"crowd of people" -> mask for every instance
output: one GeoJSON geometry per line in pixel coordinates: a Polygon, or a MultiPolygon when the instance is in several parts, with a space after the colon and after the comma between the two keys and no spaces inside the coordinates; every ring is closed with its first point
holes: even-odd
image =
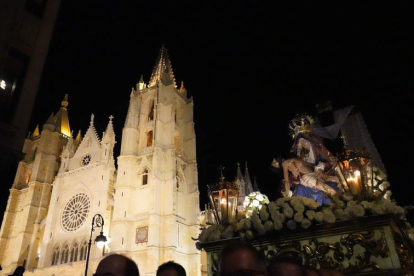
{"type": "MultiPolygon", "coordinates": [[[[323,269],[316,270],[307,268],[304,264],[303,259],[299,253],[294,251],[285,251],[281,252],[269,260],[267,265],[263,252],[258,251],[252,244],[244,242],[233,242],[225,246],[222,250],[219,257],[217,276],[303,276],[341,276],[342,272],[323,269]]],[[[113,254],[102,259],[97,268],[94,276],[139,276],[139,269],[135,262],[129,258],[125,256],[117,254],[113,254]]],[[[155,276],[187,276],[186,271],[181,265],[173,261],[169,261],[159,266],[155,276]]]]}
{"type": "MultiPolygon", "coordinates": [[[[217,276],[338,276],[343,275],[341,271],[336,271],[323,269],[315,270],[306,267],[300,253],[293,251],[282,251],[277,254],[266,263],[264,254],[258,250],[251,244],[244,242],[233,242],[226,245],[222,250],[219,257],[217,276]]],[[[136,263],[131,259],[123,255],[117,254],[111,254],[100,261],[95,272],[94,276],[139,276],[139,269],[136,263]]],[[[181,265],[173,261],[169,261],[159,266],[155,276],[187,276],[186,271],[181,265]]],[[[12,275],[15,276],[21,276],[25,271],[24,267],[18,266],[12,275]]]]}

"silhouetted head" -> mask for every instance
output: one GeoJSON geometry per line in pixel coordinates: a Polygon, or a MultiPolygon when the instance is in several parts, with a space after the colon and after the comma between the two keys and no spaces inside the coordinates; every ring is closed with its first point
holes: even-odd
{"type": "Polygon", "coordinates": [[[219,276],[240,275],[265,275],[266,271],[266,266],[263,254],[262,254],[254,247],[251,244],[242,242],[234,242],[230,243],[223,248],[220,254],[219,261],[219,276]]]}
{"type": "Polygon", "coordinates": [[[165,263],[160,266],[159,267],[156,273],[156,276],[186,276],[186,272],[184,268],[179,264],[172,261],[170,261],[165,263]]]}
{"type": "Polygon", "coordinates": [[[102,259],[98,265],[96,272],[93,276],[139,276],[139,271],[137,266],[134,261],[125,256],[117,254],[112,254],[102,259]]]}
{"type": "Polygon", "coordinates": [[[25,272],[25,268],[22,266],[18,266],[13,273],[12,276],[23,276],[24,272],[25,272]]]}
{"type": "Polygon", "coordinates": [[[304,270],[302,265],[303,261],[301,254],[295,251],[287,251],[280,253],[273,258],[270,262],[268,268],[268,272],[269,276],[299,276],[304,275],[304,270]]]}

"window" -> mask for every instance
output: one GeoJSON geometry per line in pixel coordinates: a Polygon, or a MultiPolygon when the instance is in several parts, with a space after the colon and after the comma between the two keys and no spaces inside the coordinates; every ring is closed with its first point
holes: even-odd
{"type": "Polygon", "coordinates": [[[154,100],[152,100],[150,101],[149,110],[148,117],[148,121],[152,121],[154,118],[154,100]]]}
{"type": "Polygon", "coordinates": [[[146,133],[147,135],[147,147],[151,147],[153,143],[153,131],[151,130],[146,133]]]}
{"type": "Polygon", "coordinates": [[[86,260],[87,249],[87,245],[86,241],[84,242],[83,242],[81,247],[79,259],[80,261],[85,260],[86,260]]]}
{"type": "Polygon", "coordinates": [[[52,265],[57,265],[59,261],[59,250],[60,252],[59,246],[56,246],[54,250],[54,252],[52,256],[52,265]]]}
{"type": "Polygon", "coordinates": [[[142,185],[147,185],[148,183],[148,171],[146,168],[143,172],[142,177],[142,185]]]}
{"type": "Polygon", "coordinates": [[[174,134],[174,149],[177,150],[179,149],[179,140],[180,136],[179,138],[179,134],[180,133],[176,132],[174,134]]]}

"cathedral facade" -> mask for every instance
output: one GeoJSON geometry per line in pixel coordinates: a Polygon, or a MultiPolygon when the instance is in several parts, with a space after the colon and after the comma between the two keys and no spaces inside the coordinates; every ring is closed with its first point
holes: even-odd
{"type": "MultiPolygon", "coordinates": [[[[76,138],[71,134],[67,110],[68,100],[66,96],[57,115],[52,114],[40,131],[39,126],[25,141],[23,151],[26,155],[20,163],[11,190],[0,233],[0,264],[3,269],[0,275],[10,275],[17,266],[25,266],[27,275],[84,275],[87,250],[93,215],[100,214],[104,219],[103,233],[109,240],[102,250],[92,243],[88,275],[92,275],[99,261],[107,254],[118,253],[128,256],[138,264],[141,275],[154,275],[160,264],[172,260],[183,265],[189,275],[201,275],[200,253],[191,237],[197,237],[199,230],[199,199],[196,158],[196,141],[193,118],[193,100],[189,98],[183,84],[177,88],[167,51],[163,46],[148,84],[141,79],[131,91],[129,107],[122,134],[121,151],[115,168],[114,148],[116,137],[111,116],[101,139],[94,126],[94,118],[92,114],[89,127],[83,138],[79,133],[76,138]]],[[[100,232],[100,228],[93,231],[92,242],[100,232]]]]}

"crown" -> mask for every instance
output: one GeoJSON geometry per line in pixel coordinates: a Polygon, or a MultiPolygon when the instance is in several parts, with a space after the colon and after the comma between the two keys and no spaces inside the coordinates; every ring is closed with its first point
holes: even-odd
{"type": "Polygon", "coordinates": [[[289,135],[293,138],[294,138],[300,133],[310,133],[311,131],[311,125],[315,123],[314,119],[309,115],[305,114],[298,114],[290,121],[289,126],[289,135]]]}

